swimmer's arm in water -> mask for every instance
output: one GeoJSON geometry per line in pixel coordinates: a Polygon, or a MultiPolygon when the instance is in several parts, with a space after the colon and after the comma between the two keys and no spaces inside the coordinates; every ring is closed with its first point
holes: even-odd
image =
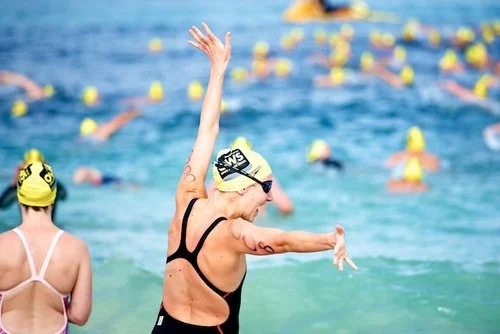
{"type": "Polygon", "coordinates": [[[273,186],[271,191],[272,193],[272,202],[280,212],[281,214],[286,215],[293,213],[293,204],[291,200],[284,191],[281,187],[276,178],[273,177],[273,186]]]}
{"type": "Polygon", "coordinates": [[[205,186],[205,181],[216,140],[219,132],[219,122],[222,91],[225,73],[231,54],[231,40],[230,33],[226,33],[225,40],[225,45],[212,33],[207,25],[203,24],[207,37],[197,28],[193,26],[189,31],[196,42],[190,41],[190,45],[206,53],[211,65],[210,77],[200,116],[200,122],[197,135],[191,155],[186,163],[176,191],[176,205],[180,205],[193,197],[207,197],[205,186]]]}
{"type": "Polygon", "coordinates": [[[489,126],[485,128],[483,133],[485,136],[489,135],[493,135],[497,133],[500,133],[500,123],[498,123],[489,126]]]}
{"type": "Polygon", "coordinates": [[[334,82],[330,79],[330,76],[316,76],[314,79],[314,81],[315,87],[319,88],[330,87],[338,87],[342,85],[334,82]]]}
{"type": "Polygon", "coordinates": [[[439,86],[443,87],[442,88],[463,100],[469,101],[474,100],[478,100],[477,96],[475,95],[473,91],[461,85],[454,81],[447,81],[439,86]]]}
{"type": "Polygon", "coordinates": [[[400,88],[404,87],[404,85],[402,81],[399,77],[383,67],[377,67],[376,69],[376,73],[381,79],[385,81],[392,86],[396,88],[400,88]]]}
{"type": "Polygon", "coordinates": [[[324,251],[334,249],[334,264],[338,266],[340,271],[343,271],[343,262],[344,260],[357,271],[357,266],[351,261],[347,255],[345,247],[345,236],[344,229],[337,224],[335,232],[325,233],[320,234],[303,231],[285,231],[273,228],[266,228],[257,226],[240,218],[232,221],[228,221],[226,236],[228,243],[237,253],[255,255],[271,255],[291,252],[300,253],[308,253],[324,251]]]}
{"type": "Polygon", "coordinates": [[[384,167],[387,168],[392,168],[398,165],[402,162],[408,158],[408,156],[406,152],[396,152],[398,153],[395,153],[385,162],[384,167]]]}
{"type": "Polygon", "coordinates": [[[108,140],[112,135],[129,122],[142,114],[142,111],[136,110],[128,110],[121,113],[113,119],[99,126],[93,135],[104,141],[108,140]]]}
{"type": "Polygon", "coordinates": [[[327,68],[330,68],[332,65],[330,59],[327,55],[320,53],[310,56],[313,63],[321,65],[327,68]]]}
{"type": "Polygon", "coordinates": [[[28,95],[32,100],[38,100],[44,97],[43,87],[36,83],[32,80],[25,76],[17,73],[6,71],[0,71],[0,83],[7,84],[15,85],[20,87],[24,89],[28,95]]]}
{"type": "Polygon", "coordinates": [[[72,292],[71,293],[71,300],[67,311],[68,321],[79,326],[83,326],[88,321],[92,307],[92,271],[89,251],[84,242],[72,236],[77,240],[73,245],[79,249],[75,253],[80,254],[78,274],[76,282],[72,292]]]}
{"type": "Polygon", "coordinates": [[[17,200],[17,187],[14,185],[9,185],[3,192],[0,196],[0,209],[6,209],[16,202],[17,200]]]}

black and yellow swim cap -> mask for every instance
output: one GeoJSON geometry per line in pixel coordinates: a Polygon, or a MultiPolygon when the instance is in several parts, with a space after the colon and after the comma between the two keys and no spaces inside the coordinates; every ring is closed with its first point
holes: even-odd
{"type": "Polygon", "coordinates": [[[42,152],[37,149],[33,148],[25,152],[24,157],[24,164],[25,166],[30,164],[34,162],[45,162],[44,156],[43,156],[42,152]]]}
{"type": "Polygon", "coordinates": [[[17,194],[19,202],[28,206],[41,207],[45,207],[54,203],[57,192],[56,180],[53,173],[51,166],[47,164],[39,162],[33,162],[20,171],[17,186],[17,194]]]}

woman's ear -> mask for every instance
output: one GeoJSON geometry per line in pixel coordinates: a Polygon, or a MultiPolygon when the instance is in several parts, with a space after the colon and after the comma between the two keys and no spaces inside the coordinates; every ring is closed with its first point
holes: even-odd
{"type": "Polygon", "coordinates": [[[242,189],[237,191],[239,195],[243,195],[247,190],[247,187],[246,187],[242,189]]]}

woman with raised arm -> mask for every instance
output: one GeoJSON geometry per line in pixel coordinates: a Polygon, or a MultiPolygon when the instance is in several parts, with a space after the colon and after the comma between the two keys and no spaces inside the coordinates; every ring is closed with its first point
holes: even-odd
{"type": "Polygon", "coordinates": [[[152,333],[238,333],[242,285],[246,274],[246,254],[259,255],[268,255],[289,252],[315,252],[334,249],[334,262],[342,272],[344,260],[355,269],[358,269],[346,254],[343,228],[338,225],[335,232],[320,234],[297,231],[287,232],[277,229],[257,227],[252,223],[261,206],[271,199],[272,175],[271,168],[263,157],[254,151],[239,148],[222,150],[218,154],[212,170],[217,189],[208,200],[205,181],[219,128],[219,117],[224,76],[231,54],[231,38],[228,32],[225,38],[225,45],[212,33],[207,25],[203,24],[205,34],[193,26],[189,31],[195,40],[189,44],[207,53],[211,66],[210,80],[201,113],[198,132],[191,155],[186,164],[176,192],[176,210],[168,230],[167,264],[165,269],[162,302],[152,333]]]}

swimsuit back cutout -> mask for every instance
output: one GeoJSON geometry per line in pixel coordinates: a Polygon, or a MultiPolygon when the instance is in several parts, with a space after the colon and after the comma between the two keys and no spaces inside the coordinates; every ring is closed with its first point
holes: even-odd
{"type": "Polygon", "coordinates": [[[212,284],[203,273],[198,264],[197,259],[203,245],[209,235],[218,224],[227,219],[224,217],[219,217],[206,229],[195,248],[191,253],[187,248],[186,241],[188,220],[193,207],[197,200],[196,198],[190,201],[183,217],[180,241],[178,249],[174,253],[167,257],[167,263],[179,258],[183,258],[189,262],[206,285],[224,299],[228,305],[230,313],[226,321],[218,326],[199,326],[185,323],[170,316],[162,305],[160,311],[157,323],[153,332],[158,333],[168,332],[171,333],[189,333],[193,332],[198,333],[238,333],[239,327],[239,313],[241,301],[241,292],[246,273],[238,287],[232,292],[226,292],[219,289],[212,284]]]}
{"type": "Polygon", "coordinates": [[[63,308],[64,324],[60,330],[55,333],[67,333],[67,320],[66,307],[69,296],[62,294],[56,289],[45,279],[45,275],[57,243],[64,232],[63,230],[59,230],[54,237],[42,265],[40,272],[37,274],[32,254],[25,236],[21,230],[15,228],[13,231],[17,234],[21,241],[25,250],[31,273],[31,277],[8,290],[4,291],[0,291],[0,334],[11,334],[2,323],[2,303],[5,297],[9,294],[20,290],[34,282],[39,282],[59,296],[60,296],[63,308]]]}

